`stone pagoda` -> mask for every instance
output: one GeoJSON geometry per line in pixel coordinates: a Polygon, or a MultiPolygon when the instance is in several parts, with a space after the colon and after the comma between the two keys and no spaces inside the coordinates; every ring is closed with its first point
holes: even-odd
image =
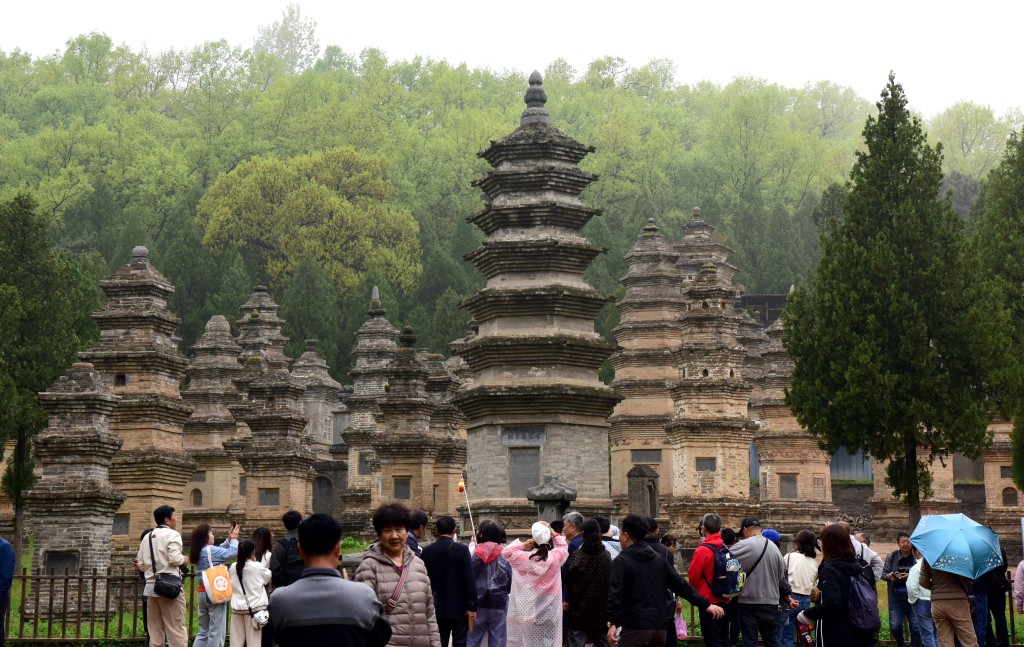
{"type": "Polygon", "coordinates": [[[748,417],[748,399],[751,387],[741,374],[746,352],[737,340],[740,317],[733,305],[734,288],[720,277],[716,266],[708,261],[685,291],[686,309],[680,320],[682,342],[675,350],[678,379],[670,386],[676,410],[666,429],[674,454],[672,500],[666,507],[673,525],[686,536],[692,533],[704,512],[712,509],[727,518],[740,518],[757,510],[756,503],[750,497],[749,462],[750,446],[757,424],[748,417]]]}
{"type": "Polygon", "coordinates": [[[818,445],[818,440],[801,427],[785,401],[785,391],[791,383],[794,364],[782,344],[783,328],[782,319],[777,319],[767,330],[769,342],[763,353],[763,375],[757,395],[751,395],[750,412],[761,424],[754,437],[758,453],[762,527],[768,525],[786,533],[795,533],[808,526],[819,527],[837,519],[837,511],[832,503],[831,456],[818,445]]]}
{"type": "Polygon", "coordinates": [[[257,285],[247,301],[240,306],[241,318],[236,323],[240,332],[238,343],[242,347],[238,362],[245,366],[250,356],[259,355],[271,371],[287,370],[290,361],[284,351],[288,338],[283,335],[282,330],[285,322],[278,316],[279,306],[272,298],[267,287],[263,285],[257,285]],[[256,317],[249,316],[255,311],[260,315],[256,317]]]}
{"type": "Polygon", "coordinates": [[[308,421],[304,436],[317,458],[315,467],[317,474],[313,490],[313,512],[332,514],[342,509],[341,494],[347,484],[347,450],[340,436],[340,430],[347,426],[347,409],[343,403],[343,397],[347,395],[340,384],[330,376],[327,362],[317,354],[317,340],[306,339],[304,352],[294,363],[291,371],[293,379],[305,387],[302,403],[302,410],[308,421]]]}
{"type": "Polygon", "coordinates": [[[435,431],[432,420],[437,412],[438,401],[426,391],[430,374],[427,365],[429,354],[415,349],[416,336],[411,326],[405,325],[398,338],[398,350],[388,370],[388,388],[386,394],[377,400],[386,424],[380,425],[373,441],[373,450],[379,465],[380,486],[379,501],[374,496],[372,506],[390,499],[405,501],[411,507],[422,509],[430,515],[451,515],[455,513],[450,494],[455,491],[465,462],[465,442],[446,427],[435,431]],[[437,507],[439,495],[449,495],[441,502],[447,509],[437,507]]]}
{"type": "MultiPolygon", "coordinates": [[[[225,450],[239,461],[244,470],[246,487],[243,496],[247,524],[252,527],[269,526],[275,533],[282,530],[281,515],[288,510],[308,511],[312,506],[312,488],[315,475],[313,467],[316,457],[302,437],[308,421],[301,410],[304,388],[287,370],[265,360],[259,355],[253,354],[246,359],[246,374],[238,381],[247,387],[247,396],[243,403],[229,407],[234,417],[247,425],[252,435],[224,442],[225,450]]],[[[263,330],[260,311],[253,308],[244,334],[254,337],[253,330],[263,330]]]]}
{"type": "Polygon", "coordinates": [[[984,453],[985,520],[1002,538],[1015,537],[1020,530],[1020,520],[1024,515],[1024,501],[1013,480],[1011,433],[1014,424],[1012,420],[998,418],[989,425],[989,432],[992,437],[992,444],[984,453]]]}
{"type": "Polygon", "coordinates": [[[689,221],[683,225],[683,238],[674,245],[674,250],[679,254],[677,263],[684,285],[687,285],[697,277],[706,263],[714,264],[721,281],[730,286],[738,269],[727,260],[734,250],[713,238],[714,227],[703,219],[700,208],[694,207],[689,221]]]}
{"type": "Polygon", "coordinates": [[[374,447],[378,421],[384,419],[378,401],[388,391],[388,369],[396,357],[399,332],[385,317],[386,311],[381,302],[378,288],[374,285],[367,319],[355,334],[356,344],[354,351],[355,366],[350,373],[353,383],[353,391],[346,401],[350,423],[341,435],[348,449],[348,483],[344,497],[345,510],[340,519],[345,532],[365,532],[369,526],[372,500],[379,500],[383,483],[378,481],[380,466],[374,447]]]}
{"type": "MultiPolygon", "coordinates": [[[[611,453],[611,486],[612,498],[620,512],[633,512],[629,494],[631,471],[634,487],[646,493],[651,484],[642,479],[658,478],[660,495],[672,496],[672,451],[664,427],[672,418],[675,406],[667,385],[678,378],[672,350],[678,345],[681,333],[679,319],[684,309],[684,300],[680,290],[680,279],[676,264],[678,257],[651,218],[625,258],[628,269],[621,281],[626,292],[617,304],[621,322],[613,331],[619,349],[609,358],[616,374],[611,388],[622,398],[609,418],[611,453]],[[634,471],[640,465],[652,469],[634,471]]],[[[649,496],[642,496],[645,511],[650,509],[649,496]]],[[[658,516],[659,503],[655,501],[654,514],[644,516],[658,516]]]]}
{"type": "Polygon", "coordinates": [[[182,400],[179,389],[187,362],[178,347],[179,340],[174,334],[180,320],[167,309],[167,300],[175,290],[168,280],[150,264],[148,248],[140,246],[133,248],[131,260],[100,284],[107,300],[103,308],[92,315],[100,330],[99,343],[79,355],[81,359],[94,365],[112,385],[113,394],[121,396],[109,427],[124,441],[109,470],[112,484],[128,496],[113,522],[113,548],[124,555],[135,554],[140,534],[153,525],[153,512],[158,506],[180,501],[186,485],[192,476],[195,464],[183,449],[182,428],[191,410],[182,400]]]}
{"type": "MultiPolygon", "coordinates": [[[[33,564],[45,574],[106,574],[111,561],[110,546],[114,515],[127,497],[112,485],[109,478],[111,460],[122,445],[122,440],[109,429],[110,419],[117,407],[118,397],[113,395],[103,376],[89,363],[76,363],[46,392],[39,394],[39,402],[49,415],[49,426],[32,439],[37,465],[38,480],[24,494],[28,531],[34,537],[33,564]]],[[[103,609],[89,607],[92,601],[105,599],[107,581],[100,579],[92,583],[93,589],[77,588],[90,581],[71,578],[65,585],[62,598],[52,600],[64,612],[89,614],[103,609]]],[[[42,585],[35,609],[51,609],[52,589],[42,585]]]]}
{"type": "Polygon", "coordinates": [[[196,463],[196,469],[184,492],[185,509],[184,526],[192,527],[200,523],[207,523],[216,528],[229,526],[231,519],[245,516],[239,489],[242,469],[237,460],[224,449],[224,442],[234,440],[240,436],[239,426],[229,408],[241,404],[243,397],[234,382],[242,377],[243,367],[237,362],[241,349],[232,336],[229,322],[219,314],[209,320],[204,333],[190,349],[191,360],[186,370],[188,380],[181,397],[193,410],[184,425],[184,447],[196,463]]]}
{"type": "MultiPolygon", "coordinates": [[[[895,537],[897,532],[907,530],[908,514],[906,503],[893,495],[892,487],[885,483],[888,462],[872,459],[873,496],[868,500],[873,510],[872,527],[874,532],[895,537]]],[[[921,501],[921,515],[956,513],[960,508],[960,501],[954,494],[953,456],[949,455],[943,459],[937,458],[930,464],[932,495],[921,501]]],[[[1021,529],[1018,516],[1017,530],[1021,529]]]]}
{"type": "Polygon", "coordinates": [[[455,402],[467,418],[468,490],[474,512],[511,530],[527,530],[538,514],[527,498],[527,490],[554,475],[566,486],[578,491],[575,508],[587,515],[610,512],[607,419],[619,397],[598,379],[598,371],[613,347],[594,330],[594,320],[608,299],[583,280],[584,270],[602,250],[586,241],[580,230],[597,213],[584,205],[579,195],[596,177],[577,168],[580,161],[592,150],[552,127],[539,72],[531,75],[520,127],[479,154],[494,168],[475,184],[485,193],[486,208],[469,218],[487,236],[482,246],[466,256],[487,279],[485,287],[461,304],[479,325],[479,332],[458,349],[472,372],[472,384],[459,393],[455,402]]]}
{"type": "Polygon", "coordinates": [[[463,383],[456,375],[461,366],[459,358],[445,359],[444,355],[420,353],[427,372],[427,394],[434,402],[434,409],[430,421],[429,435],[438,448],[433,467],[435,485],[431,503],[435,515],[446,515],[458,518],[458,507],[464,503],[463,495],[458,492],[458,483],[464,476],[467,456],[466,449],[466,420],[452,401],[463,383]]]}

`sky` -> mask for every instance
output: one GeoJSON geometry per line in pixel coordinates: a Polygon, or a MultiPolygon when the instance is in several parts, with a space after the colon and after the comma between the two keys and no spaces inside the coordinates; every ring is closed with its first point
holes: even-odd
{"type": "MultiPolygon", "coordinates": [[[[907,93],[911,108],[930,118],[961,99],[992,107],[997,117],[1014,108],[1024,109],[1024,84],[1020,84],[1023,53],[1019,45],[1024,6],[1021,0],[975,0],[971,2],[900,0],[851,2],[790,0],[772,3],[729,0],[694,2],[687,0],[609,0],[525,2],[366,0],[300,0],[302,15],[316,20],[320,45],[337,45],[350,54],[371,46],[383,50],[391,61],[417,56],[495,70],[542,71],[551,61],[563,57],[581,73],[593,59],[616,55],[635,67],[658,57],[674,62],[677,82],[687,84],[709,81],[724,85],[737,76],[753,76],[793,88],[826,80],[851,87],[861,96],[875,102],[892,69],[907,93]]],[[[208,40],[226,39],[234,45],[250,46],[260,27],[280,18],[288,0],[179,0],[161,5],[148,0],[0,0],[0,52],[20,49],[41,57],[62,50],[68,38],[97,30],[134,49],[187,49],[208,40]]]]}

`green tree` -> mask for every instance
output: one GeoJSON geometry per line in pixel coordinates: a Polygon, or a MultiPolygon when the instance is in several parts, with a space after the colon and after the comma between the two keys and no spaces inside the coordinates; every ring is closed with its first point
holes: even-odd
{"type": "Polygon", "coordinates": [[[316,22],[309,18],[303,18],[299,4],[289,4],[283,12],[281,20],[259,27],[259,36],[255,39],[254,50],[258,53],[271,54],[277,58],[285,71],[290,74],[302,71],[312,66],[319,56],[320,47],[315,34],[316,22]]]}
{"type": "Polygon", "coordinates": [[[14,440],[13,456],[9,457],[2,481],[3,491],[14,503],[16,529],[14,541],[16,563],[20,563],[24,508],[22,493],[34,480],[30,438],[46,426],[46,415],[36,402],[36,394],[47,389],[66,367],[74,361],[76,353],[96,334],[86,314],[99,304],[96,286],[83,272],[75,260],[55,247],[48,232],[48,218],[38,211],[34,202],[26,195],[18,195],[11,201],[0,205],[0,361],[0,444],[14,440]]]}
{"type": "Polygon", "coordinates": [[[989,106],[981,106],[970,101],[959,101],[935,117],[929,125],[931,136],[943,143],[946,154],[944,162],[946,170],[960,173],[980,182],[986,174],[999,160],[1008,135],[1012,129],[1007,120],[997,119],[989,106]]]}
{"type": "Polygon", "coordinates": [[[301,260],[285,289],[281,301],[280,315],[285,321],[284,334],[289,337],[285,352],[292,358],[297,358],[303,353],[305,339],[318,339],[317,353],[329,363],[332,373],[337,371],[335,366],[339,345],[340,322],[338,294],[334,287],[330,277],[316,261],[308,257],[301,260]]]}
{"type": "Polygon", "coordinates": [[[389,205],[394,193],[388,174],[388,162],[379,156],[363,155],[349,148],[337,148],[285,160],[255,157],[220,177],[198,204],[197,218],[204,235],[204,244],[215,253],[229,246],[241,251],[248,264],[269,279],[274,288],[285,285],[301,259],[312,257],[328,272],[339,294],[351,289],[369,269],[378,269],[397,287],[407,293],[413,288],[422,268],[416,222],[408,213],[389,205]]]}
{"type": "Polygon", "coordinates": [[[1014,479],[1019,488],[1024,488],[1024,392],[1021,388],[1024,384],[1024,275],[1024,258],[1020,251],[1024,245],[1024,132],[1017,132],[1010,135],[1003,159],[989,174],[981,186],[980,195],[971,219],[975,226],[971,242],[973,253],[982,265],[983,275],[995,282],[1003,305],[1013,323],[1013,351],[1010,355],[1015,363],[1013,374],[1017,381],[1016,387],[1010,391],[1016,396],[1009,404],[1009,412],[1016,417],[1012,434],[1014,479]]]}
{"type": "Polygon", "coordinates": [[[795,362],[793,381],[786,398],[801,424],[820,438],[825,449],[863,450],[887,464],[887,484],[910,505],[911,528],[920,518],[920,502],[930,494],[930,463],[958,451],[975,458],[985,449],[993,399],[999,396],[1009,349],[1008,321],[1001,314],[991,283],[980,278],[967,251],[962,222],[940,191],[942,178],[941,147],[929,147],[920,120],[910,114],[902,86],[891,75],[878,104],[878,117],[869,117],[863,132],[866,150],[858,153],[843,211],[844,219],[824,233],[822,259],[810,287],[796,290],[785,309],[785,346],[795,362]]]}

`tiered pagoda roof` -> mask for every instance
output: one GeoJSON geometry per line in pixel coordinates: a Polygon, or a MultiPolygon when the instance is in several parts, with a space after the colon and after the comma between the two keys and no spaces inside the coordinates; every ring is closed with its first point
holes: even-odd
{"type": "Polygon", "coordinates": [[[576,166],[593,149],[578,143],[552,127],[539,72],[531,75],[520,127],[507,137],[493,142],[480,156],[495,168],[475,184],[485,192],[487,207],[468,219],[488,235],[481,247],[466,256],[488,279],[487,286],[461,304],[479,325],[479,334],[458,343],[458,351],[473,373],[473,384],[460,393],[456,402],[473,425],[486,417],[518,413],[542,419],[578,414],[606,417],[617,397],[597,379],[597,371],[613,348],[593,330],[593,322],[608,299],[583,280],[584,270],[602,249],[590,244],[579,231],[597,212],[585,207],[579,195],[596,177],[576,166]]]}
{"type": "Polygon", "coordinates": [[[683,227],[683,237],[674,247],[679,254],[678,264],[685,283],[688,283],[696,278],[705,264],[711,262],[716,268],[719,275],[725,283],[730,284],[738,269],[727,261],[733,252],[731,248],[713,239],[714,227],[703,219],[700,208],[694,208],[690,219],[683,227]]]}

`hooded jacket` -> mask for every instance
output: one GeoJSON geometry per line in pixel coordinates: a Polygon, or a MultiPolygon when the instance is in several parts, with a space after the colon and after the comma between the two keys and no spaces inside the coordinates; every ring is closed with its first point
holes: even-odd
{"type": "Polygon", "coordinates": [[[476,589],[478,609],[495,609],[507,611],[512,582],[512,570],[508,562],[502,555],[503,546],[493,542],[486,542],[477,545],[471,560],[476,589]]]}
{"type": "Polygon", "coordinates": [[[608,622],[623,629],[660,631],[665,629],[668,611],[666,589],[669,589],[703,611],[710,606],[710,602],[685,581],[674,568],[670,567],[665,559],[645,543],[634,543],[624,549],[613,562],[608,599],[608,622]]]}
{"type": "MultiPolygon", "coordinates": [[[[403,555],[403,569],[408,569],[405,582],[394,609],[388,617],[392,627],[392,637],[388,645],[392,647],[441,647],[430,581],[425,565],[406,544],[403,555]]],[[[386,606],[396,588],[400,578],[400,573],[393,562],[385,555],[379,542],[369,546],[354,576],[355,581],[364,583],[370,586],[379,600],[386,606]]]]}
{"type": "Polygon", "coordinates": [[[713,533],[704,537],[703,541],[694,551],[687,574],[689,582],[700,594],[706,597],[714,604],[723,604],[726,600],[713,595],[710,590],[710,583],[714,577],[715,558],[718,550],[724,545],[720,533],[713,533]]]}
{"type": "Polygon", "coordinates": [[[834,558],[823,561],[819,569],[819,579],[818,586],[821,591],[821,600],[819,604],[804,612],[807,617],[816,623],[816,646],[821,647],[832,647],[848,645],[865,645],[875,643],[872,633],[854,627],[849,619],[849,603],[850,577],[861,577],[861,566],[855,558],[834,558]]]}

